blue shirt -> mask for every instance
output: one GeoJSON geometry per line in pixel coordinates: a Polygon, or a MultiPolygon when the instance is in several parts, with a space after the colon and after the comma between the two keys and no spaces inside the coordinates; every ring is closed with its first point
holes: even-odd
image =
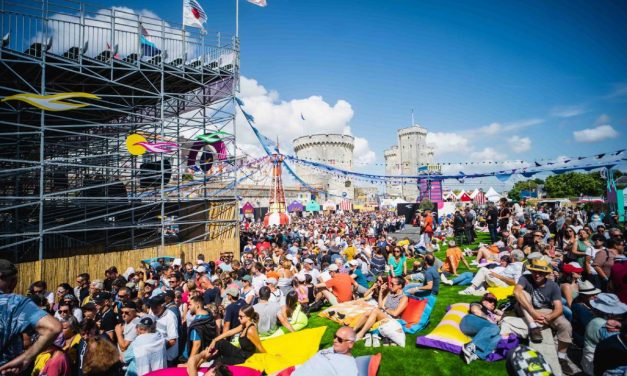
{"type": "Polygon", "coordinates": [[[41,309],[28,298],[20,295],[12,294],[0,294],[0,349],[2,349],[2,353],[0,353],[0,366],[8,362],[24,352],[21,333],[32,333],[40,319],[48,314],[41,309]]]}
{"type": "Polygon", "coordinates": [[[433,281],[431,292],[432,295],[438,295],[439,292],[440,276],[435,266],[430,266],[425,272],[425,283],[426,285],[429,281],[433,281]]]}
{"type": "Polygon", "coordinates": [[[364,275],[363,274],[360,268],[359,267],[355,269],[353,273],[354,274],[356,275],[355,281],[360,285],[367,288],[368,286],[368,282],[364,275]]]}

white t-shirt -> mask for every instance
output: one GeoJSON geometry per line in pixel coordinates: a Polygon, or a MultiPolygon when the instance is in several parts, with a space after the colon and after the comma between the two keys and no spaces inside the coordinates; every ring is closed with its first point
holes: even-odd
{"type": "Polygon", "coordinates": [[[158,318],[156,327],[157,331],[166,341],[176,339],[176,341],[174,345],[166,349],[167,360],[170,361],[175,360],[178,356],[178,349],[179,345],[178,336],[178,325],[176,316],[170,309],[165,309],[165,310],[161,317],[158,318]]]}
{"type": "Polygon", "coordinates": [[[307,274],[311,275],[312,279],[312,283],[317,284],[321,273],[316,269],[315,268],[309,271],[302,269],[298,274],[302,276],[304,276],[307,274]]]}
{"type": "Polygon", "coordinates": [[[259,293],[259,289],[264,286],[266,285],[266,281],[267,279],[266,275],[262,274],[257,275],[259,276],[252,276],[252,285],[255,291],[255,294],[258,295],[259,293]]]}

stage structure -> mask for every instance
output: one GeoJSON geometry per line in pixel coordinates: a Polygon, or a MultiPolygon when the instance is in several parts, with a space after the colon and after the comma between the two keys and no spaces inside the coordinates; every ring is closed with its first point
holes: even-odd
{"type": "Polygon", "coordinates": [[[15,2],[0,0],[0,185],[0,256],[19,262],[79,253],[124,250],[237,236],[235,93],[238,89],[239,75],[238,69],[239,49],[237,39],[223,34],[186,30],[176,24],[114,8],[104,9],[68,0],[15,2]]]}

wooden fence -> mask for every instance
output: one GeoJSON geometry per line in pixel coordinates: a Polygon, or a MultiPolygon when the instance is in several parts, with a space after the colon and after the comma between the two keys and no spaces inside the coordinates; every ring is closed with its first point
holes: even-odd
{"type": "Polygon", "coordinates": [[[97,279],[104,279],[104,270],[115,265],[121,274],[129,267],[137,268],[141,266],[140,260],[161,256],[170,256],[181,258],[183,262],[189,261],[194,262],[199,254],[203,253],[207,261],[218,259],[221,252],[228,251],[232,252],[239,258],[239,237],[234,237],[223,238],[200,242],[182,244],[123,251],[71,256],[17,264],[19,272],[19,280],[16,292],[24,294],[32,282],[42,280],[47,282],[49,291],[56,291],[56,286],[67,281],[71,286],[75,285],[76,276],[81,273],[89,273],[92,280],[97,279]]]}

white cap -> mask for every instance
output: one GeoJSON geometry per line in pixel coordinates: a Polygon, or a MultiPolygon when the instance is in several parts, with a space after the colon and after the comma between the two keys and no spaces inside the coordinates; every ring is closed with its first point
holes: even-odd
{"type": "Polygon", "coordinates": [[[350,260],[348,264],[352,266],[358,266],[359,264],[360,263],[356,260],[350,260]]]}
{"type": "Polygon", "coordinates": [[[276,285],[277,283],[277,279],[273,277],[266,279],[266,284],[271,284],[276,285]]]}
{"type": "Polygon", "coordinates": [[[305,276],[302,274],[297,274],[297,276],[296,277],[299,282],[304,282],[305,280],[305,276]]]}
{"type": "Polygon", "coordinates": [[[335,272],[339,270],[338,266],[335,264],[331,264],[330,266],[329,264],[328,271],[333,271],[335,272]]]}
{"type": "Polygon", "coordinates": [[[182,260],[179,258],[175,258],[173,261],[172,265],[177,266],[181,266],[182,260]]]}
{"type": "Polygon", "coordinates": [[[293,255],[289,254],[285,256],[286,259],[291,261],[295,260],[294,259],[293,255]]]}
{"type": "Polygon", "coordinates": [[[309,258],[306,258],[304,261],[304,263],[310,264],[314,264],[314,261],[309,258]]]}
{"type": "Polygon", "coordinates": [[[206,267],[201,265],[202,266],[197,267],[196,271],[199,273],[205,273],[207,272],[206,267]]]}

